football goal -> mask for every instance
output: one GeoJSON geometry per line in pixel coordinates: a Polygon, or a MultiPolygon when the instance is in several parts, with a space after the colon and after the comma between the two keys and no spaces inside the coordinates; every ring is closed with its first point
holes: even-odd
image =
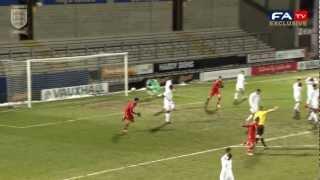
{"type": "Polygon", "coordinates": [[[30,59],[26,61],[26,95],[27,97],[26,102],[29,108],[31,108],[33,102],[37,101],[37,102],[61,100],[85,97],[109,94],[111,92],[123,92],[127,97],[128,93],[128,55],[127,51],[122,53],[104,53],[92,55],[66,57],[39,59],[30,59]]]}

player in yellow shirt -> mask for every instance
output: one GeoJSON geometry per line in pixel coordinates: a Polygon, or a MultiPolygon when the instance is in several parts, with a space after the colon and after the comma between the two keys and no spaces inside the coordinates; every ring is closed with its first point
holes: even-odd
{"type": "Polygon", "coordinates": [[[275,107],[271,109],[265,110],[263,110],[263,106],[262,108],[261,106],[259,111],[255,113],[254,120],[259,120],[257,131],[256,142],[257,143],[258,143],[260,139],[261,141],[261,142],[266,149],[267,147],[267,146],[262,135],[264,134],[264,126],[266,122],[267,118],[267,114],[271,112],[275,111],[279,108],[277,107],[275,107]]]}

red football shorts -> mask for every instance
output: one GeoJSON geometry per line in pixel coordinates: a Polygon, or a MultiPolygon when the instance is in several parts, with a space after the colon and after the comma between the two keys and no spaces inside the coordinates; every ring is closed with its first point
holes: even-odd
{"type": "Polygon", "coordinates": [[[256,141],[255,139],[248,139],[246,144],[248,149],[253,149],[255,145],[256,141]]]}
{"type": "Polygon", "coordinates": [[[213,96],[220,96],[220,90],[218,89],[214,89],[212,90],[210,95],[213,96]]]}
{"type": "Polygon", "coordinates": [[[126,113],[123,118],[124,120],[128,120],[129,121],[134,122],[134,118],[133,114],[130,113],[126,113]]]}

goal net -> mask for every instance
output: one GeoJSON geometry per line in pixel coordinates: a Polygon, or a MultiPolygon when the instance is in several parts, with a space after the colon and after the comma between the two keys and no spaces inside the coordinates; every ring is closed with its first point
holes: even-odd
{"type": "Polygon", "coordinates": [[[125,95],[128,95],[128,53],[106,53],[101,54],[82,56],[42,59],[35,59],[27,60],[27,87],[28,107],[31,107],[33,101],[48,101],[68,99],[100,95],[104,95],[113,92],[124,91],[125,95]]]}
{"type": "Polygon", "coordinates": [[[36,59],[29,59],[31,60],[16,62],[18,61],[3,62],[5,65],[7,81],[7,102],[14,104],[27,104],[30,108],[33,102],[39,102],[61,100],[85,97],[109,94],[110,93],[123,91],[125,95],[128,95],[128,53],[105,53],[92,55],[56,58],[36,59]],[[14,68],[14,74],[10,74],[10,69],[14,68]]]}

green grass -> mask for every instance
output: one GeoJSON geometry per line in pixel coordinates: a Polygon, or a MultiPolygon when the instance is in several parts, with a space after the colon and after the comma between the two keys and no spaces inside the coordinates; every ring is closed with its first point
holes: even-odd
{"type": "MultiPolygon", "coordinates": [[[[124,136],[117,135],[122,127],[121,116],[122,108],[129,98],[119,95],[35,104],[32,109],[21,108],[12,111],[4,112],[5,109],[0,110],[0,180],[22,180],[29,179],[34,180],[61,179],[84,175],[94,172],[122,167],[140,163],[238,144],[242,143],[245,138],[245,129],[240,126],[248,115],[248,102],[236,106],[232,104],[234,89],[234,80],[226,81],[223,91],[223,100],[221,112],[212,114],[206,113],[203,108],[204,102],[210,87],[210,83],[196,83],[186,86],[178,86],[174,92],[177,109],[172,115],[173,123],[156,132],[149,131],[162,124],[164,120],[163,115],[157,116],[152,115],[162,108],[162,99],[155,99],[142,102],[137,109],[143,116],[130,126],[128,135],[124,136]]],[[[246,156],[244,148],[233,148],[234,164],[234,173],[237,180],[315,180],[318,174],[318,148],[297,148],[296,145],[318,145],[318,135],[312,131],[308,134],[286,138],[268,142],[269,145],[288,147],[266,150],[257,147],[257,154],[252,157],[246,156]]],[[[132,167],[82,178],[90,180],[196,180],[218,179],[220,168],[220,159],[223,149],[211,152],[149,164],[142,166],[132,167]]],[[[305,119],[306,114],[303,112],[301,121],[291,119],[293,102],[292,93],[292,84],[297,76],[317,75],[316,71],[305,72],[248,78],[247,93],[257,88],[262,88],[263,105],[268,108],[276,105],[281,108],[269,116],[265,134],[266,138],[283,136],[294,133],[309,131],[312,127],[305,119]]],[[[149,97],[143,92],[135,92],[130,94],[130,98],[138,96],[145,100],[149,97]]],[[[212,110],[215,105],[211,104],[212,110]]]]}

